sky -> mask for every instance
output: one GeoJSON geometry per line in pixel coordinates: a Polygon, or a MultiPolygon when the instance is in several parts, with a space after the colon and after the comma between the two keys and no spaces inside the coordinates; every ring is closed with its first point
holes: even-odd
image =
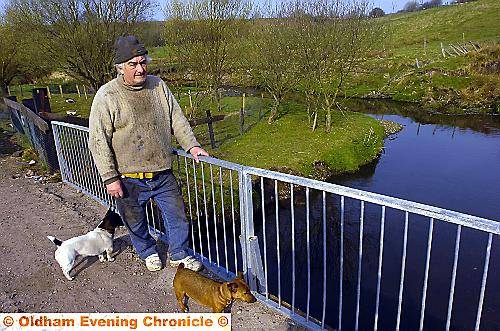
{"type": "MultiPolygon", "coordinates": [[[[384,12],[389,13],[397,11],[403,8],[404,6],[409,0],[370,0],[374,7],[378,7],[383,8],[384,12]]],[[[160,7],[156,13],[153,19],[159,20],[163,20],[164,16],[162,8],[164,7],[167,0],[157,0],[160,7]]],[[[3,8],[5,4],[8,0],[0,0],[0,8],[4,9],[3,8]]],[[[253,0],[257,3],[263,3],[263,0],[253,0]]]]}

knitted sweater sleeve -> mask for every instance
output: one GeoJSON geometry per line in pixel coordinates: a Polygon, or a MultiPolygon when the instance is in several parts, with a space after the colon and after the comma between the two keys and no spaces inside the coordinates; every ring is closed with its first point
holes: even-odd
{"type": "Polygon", "coordinates": [[[111,145],[113,130],[112,118],[109,107],[106,103],[101,93],[97,93],[92,103],[89,121],[89,139],[88,146],[90,150],[97,168],[101,177],[104,182],[110,182],[110,180],[119,176],[116,165],[116,161],[114,155],[111,145]]]}
{"type": "Polygon", "coordinates": [[[185,151],[189,151],[192,147],[201,146],[196,139],[190,125],[188,121],[184,115],[181,108],[175,98],[173,94],[163,81],[162,84],[163,88],[169,107],[169,111],[171,119],[172,130],[175,137],[181,146],[185,151]]]}

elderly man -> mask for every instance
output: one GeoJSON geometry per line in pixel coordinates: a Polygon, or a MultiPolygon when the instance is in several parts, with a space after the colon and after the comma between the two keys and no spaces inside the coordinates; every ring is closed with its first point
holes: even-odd
{"type": "Polygon", "coordinates": [[[160,78],[147,74],[147,66],[150,59],[144,46],[134,36],[118,37],[115,44],[117,77],[100,88],[97,92],[92,104],[89,123],[90,127],[89,147],[92,153],[95,163],[109,194],[116,198],[117,207],[129,232],[132,243],[140,258],[144,260],[148,270],[155,271],[162,269],[162,263],[156,249],[156,243],[149,233],[146,217],[145,206],[150,198],[154,199],[161,211],[168,237],[160,236],[160,240],[167,243],[171,266],[177,266],[181,263],[188,268],[197,271],[202,268],[202,263],[187,253],[189,225],[186,219],[183,202],[175,179],[171,169],[172,159],[172,149],[171,140],[173,134],[183,149],[191,153],[198,163],[198,155],[209,155],[200,146],[178,104],[170,90],[160,78]]]}

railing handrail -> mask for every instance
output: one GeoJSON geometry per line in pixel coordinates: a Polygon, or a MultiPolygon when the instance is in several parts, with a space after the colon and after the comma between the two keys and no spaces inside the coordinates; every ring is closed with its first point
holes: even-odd
{"type": "MultiPolygon", "coordinates": [[[[348,187],[340,185],[273,171],[254,167],[246,166],[231,162],[211,157],[200,156],[200,160],[209,163],[222,166],[232,170],[243,171],[249,174],[282,181],[347,197],[361,200],[367,202],[381,205],[395,209],[445,221],[451,223],[499,235],[500,233],[500,222],[480,217],[412,201],[348,187]]],[[[53,120],[52,124],[65,126],[81,130],[88,131],[87,127],[77,125],[53,120]]],[[[181,156],[192,158],[192,155],[180,149],[174,149],[174,153],[181,156]]]]}

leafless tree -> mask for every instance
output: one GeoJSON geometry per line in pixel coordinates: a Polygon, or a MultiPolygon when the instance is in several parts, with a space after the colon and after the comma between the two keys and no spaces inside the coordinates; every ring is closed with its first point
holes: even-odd
{"type": "Polygon", "coordinates": [[[136,32],[137,23],[151,15],[150,11],[154,6],[152,0],[11,0],[8,9],[16,24],[38,37],[38,45],[39,51],[49,55],[55,69],[61,70],[75,79],[87,81],[95,90],[111,79],[115,73],[113,69],[114,57],[113,44],[118,36],[136,32]]]}
{"type": "Polygon", "coordinates": [[[314,115],[313,128],[315,130],[318,108],[325,113],[326,130],[330,132],[332,124],[332,112],[337,106],[337,97],[342,90],[346,80],[366,58],[368,52],[373,46],[379,35],[379,25],[374,25],[368,14],[368,7],[366,2],[331,0],[311,0],[307,2],[295,2],[301,9],[300,14],[293,18],[296,22],[297,45],[296,47],[302,88],[306,91],[308,102],[313,104],[313,111],[308,106],[308,114],[314,115]]]}
{"type": "MultiPolygon", "coordinates": [[[[219,90],[223,86],[225,78],[231,73],[240,55],[239,41],[245,31],[245,26],[251,14],[251,2],[246,0],[171,0],[166,7],[167,20],[165,31],[165,41],[171,47],[179,63],[186,67],[189,73],[204,87],[209,89],[210,93],[215,101],[219,110],[221,109],[221,101],[219,90]]],[[[209,122],[209,129],[212,143],[213,141],[213,129],[209,122]]],[[[207,117],[211,118],[210,108],[206,108],[207,117]]]]}
{"type": "Polygon", "coordinates": [[[290,91],[297,88],[298,81],[296,57],[294,55],[295,35],[293,32],[293,23],[289,18],[289,9],[286,5],[282,4],[275,7],[268,6],[263,15],[269,18],[257,20],[253,26],[248,51],[245,53],[246,57],[246,65],[256,84],[265,88],[273,98],[274,101],[268,119],[268,123],[272,123],[278,116],[281,103],[285,95],[290,91]]]}

